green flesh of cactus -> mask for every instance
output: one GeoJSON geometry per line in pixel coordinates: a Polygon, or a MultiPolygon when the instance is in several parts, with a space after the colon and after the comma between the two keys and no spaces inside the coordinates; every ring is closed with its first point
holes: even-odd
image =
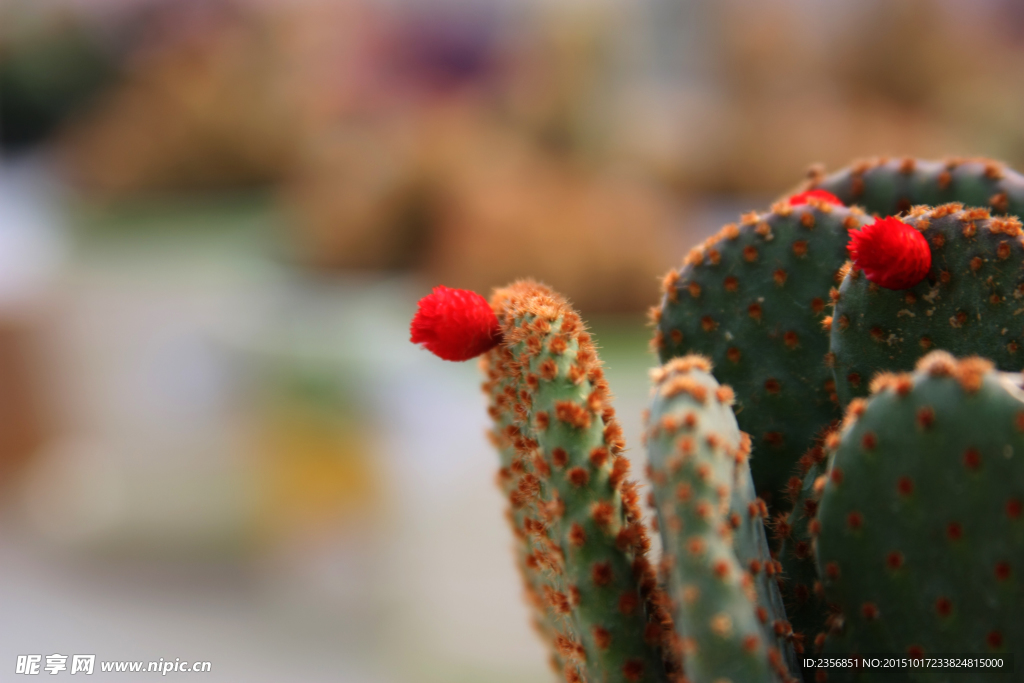
{"type": "Polygon", "coordinates": [[[851,271],[842,282],[832,321],[831,342],[837,391],[844,404],[852,397],[866,395],[871,375],[880,370],[908,371],[929,349],[942,349],[958,355],[978,354],[991,359],[1002,370],[1018,370],[1024,366],[1024,321],[1020,314],[1024,307],[1024,241],[1019,220],[1013,217],[990,217],[985,209],[957,210],[958,204],[931,209],[915,209],[904,221],[920,230],[927,240],[932,252],[932,268],[924,280],[908,290],[889,290],[869,282],[860,271],[851,271]]]}
{"type": "MultiPolygon", "coordinates": [[[[518,491],[524,482],[535,476],[532,466],[520,465],[521,474],[514,474],[513,467],[520,459],[518,452],[509,439],[503,439],[499,451],[501,468],[499,482],[506,498],[515,499],[518,503],[509,507],[509,518],[519,540],[515,547],[517,564],[524,581],[527,595],[531,597],[534,623],[544,642],[549,647],[552,666],[560,673],[564,673],[567,668],[581,675],[580,667],[574,662],[567,661],[555,646],[556,639],[561,635],[570,634],[578,630],[578,623],[570,616],[561,614],[544,596],[568,594],[568,584],[564,575],[539,566],[537,557],[545,557],[556,540],[552,538],[550,529],[545,529],[543,533],[526,533],[530,522],[541,517],[542,498],[523,500],[518,491]]],[[[507,434],[509,427],[514,425],[511,413],[503,412],[497,420],[495,434],[507,434]]],[[[503,378],[495,388],[497,392],[503,392],[505,387],[514,386],[513,382],[503,378]]]]}
{"type": "Polygon", "coordinates": [[[972,207],[986,207],[999,214],[1021,215],[1024,210],[1024,176],[992,160],[964,160],[926,161],[910,159],[897,160],[875,159],[858,163],[827,176],[817,173],[807,185],[808,189],[823,189],[835,195],[847,205],[859,205],[870,213],[887,216],[907,211],[914,205],[937,206],[952,202],[959,202],[972,207]]]}
{"type": "Polygon", "coordinates": [[[819,579],[813,551],[813,535],[809,526],[816,517],[818,497],[814,490],[814,484],[818,477],[824,473],[826,466],[825,454],[821,446],[815,446],[801,460],[802,477],[794,477],[791,483],[792,508],[775,530],[782,538],[776,557],[782,566],[784,579],[780,586],[784,602],[785,610],[794,632],[798,634],[801,647],[808,649],[813,640],[825,627],[827,607],[820,593],[819,579]]]}
{"type": "Polygon", "coordinates": [[[797,670],[796,655],[789,640],[793,629],[789,624],[778,579],[779,565],[773,558],[765,531],[763,501],[757,498],[752,476],[748,465],[738,465],[733,483],[730,518],[730,524],[733,528],[732,542],[739,566],[748,570],[754,579],[760,616],[768,614],[763,623],[766,636],[782,654],[791,670],[797,670]],[[758,514],[752,513],[756,507],[758,514]]]}
{"type": "Polygon", "coordinates": [[[692,683],[774,681],[786,673],[780,652],[789,648],[773,631],[773,622],[783,619],[776,587],[763,568],[770,560],[746,460],[749,444],[743,440],[730,407],[732,392],[719,386],[710,373],[706,359],[693,356],[674,360],[655,374],[657,379],[647,435],[654,495],[664,547],[663,572],[674,605],[676,630],[683,643],[685,675],[692,683]],[[751,561],[758,562],[753,580],[750,573],[751,561]]]}
{"type": "Polygon", "coordinates": [[[752,470],[758,493],[773,507],[781,499],[797,462],[821,428],[839,417],[832,371],[825,363],[829,340],[822,327],[830,287],[837,285],[836,274],[847,258],[848,231],[871,221],[860,212],[823,203],[793,207],[783,202],[776,205],[771,213],[745,216],[741,225],[726,226],[714,239],[692,251],[680,271],[669,273],[659,315],[656,343],[662,361],[694,352],[711,358],[719,380],[735,389],[739,426],[753,438],[752,470]]]}
{"type": "MultiPolygon", "coordinates": [[[[989,363],[976,358],[957,362],[948,354],[937,352],[923,359],[915,375],[889,376],[877,381],[872,398],[853,402],[821,496],[816,557],[828,600],[842,610],[826,643],[826,653],[990,654],[1024,652],[1024,623],[1019,616],[1024,600],[1024,521],[1024,398],[1021,375],[992,372],[989,363]]],[[[972,673],[969,680],[1008,680],[1003,673],[990,676],[980,668],[972,673]]],[[[947,680],[948,672],[919,673],[917,680],[947,680]]],[[[828,680],[853,680],[849,672],[832,671],[828,680]]],[[[858,680],[876,680],[866,674],[858,680]]]]}

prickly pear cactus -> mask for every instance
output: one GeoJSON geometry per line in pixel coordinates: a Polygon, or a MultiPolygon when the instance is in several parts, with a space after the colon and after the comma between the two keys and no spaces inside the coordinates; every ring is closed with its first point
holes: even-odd
{"type": "MultiPolygon", "coordinates": [[[[877,160],[854,165],[830,176],[815,171],[801,193],[776,203],[768,213],[751,213],[690,252],[682,267],[665,277],[661,305],[653,310],[656,349],[662,361],[646,431],[656,519],[664,547],[660,586],[646,555],[649,544],[600,362],[580,318],[554,291],[525,280],[495,293],[490,303],[472,292],[439,288],[420,303],[411,338],[448,361],[480,355],[501,467],[499,480],[517,544],[516,555],[538,630],[549,645],[554,668],[566,683],[734,683],[803,680],[874,680],[869,670],[800,671],[799,653],[941,655],[1024,651],[1024,582],[1024,377],[995,371],[1023,368],[1024,230],[1015,215],[1024,210],[1024,177],[992,161],[877,160]],[[770,554],[765,524],[779,543],[770,554]],[[957,361],[948,352],[979,356],[957,361]]],[[[908,680],[946,681],[945,671],[913,670],[908,680]]],[[[971,680],[988,680],[989,672],[975,668],[971,680]]]]}
{"type": "MultiPolygon", "coordinates": [[[[827,600],[840,610],[825,644],[826,653],[1008,653],[1024,651],[1024,625],[1019,616],[1024,599],[1024,514],[1024,395],[1021,375],[996,373],[989,362],[974,357],[958,361],[945,352],[935,352],[922,359],[915,374],[881,375],[872,382],[872,398],[853,402],[824,486],[818,516],[817,558],[827,600]]],[[[833,671],[828,680],[852,680],[852,673],[833,671]]],[[[980,668],[971,673],[971,680],[991,680],[980,668]]],[[[939,680],[940,671],[920,679],[939,680]]],[[[1004,672],[992,680],[1006,680],[1004,672]]]]}
{"type": "Polygon", "coordinates": [[[684,656],[686,678],[694,683],[791,680],[781,653],[789,649],[785,639],[774,632],[774,625],[785,622],[776,587],[764,568],[772,564],[760,519],[763,511],[754,498],[747,461],[749,442],[739,431],[731,409],[733,391],[718,384],[710,374],[710,363],[703,357],[689,356],[671,360],[654,374],[656,384],[647,437],[655,501],[664,545],[663,570],[675,607],[675,623],[684,656]],[[735,534],[754,537],[744,554],[756,548],[754,557],[738,555],[734,540],[735,534]],[[742,527],[744,519],[758,521],[757,527],[742,527]]]}
{"type": "MultiPolygon", "coordinates": [[[[898,230],[908,225],[919,233],[930,262],[918,283],[905,289],[891,289],[871,279],[873,273],[857,268],[848,270],[836,295],[831,327],[831,360],[834,364],[837,391],[844,404],[853,397],[866,395],[870,376],[879,369],[902,371],[913,368],[916,360],[933,348],[961,355],[980,354],[994,361],[1001,370],[1018,370],[1024,367],[1024,334],[1019,315],[1024,308],[1024,239],[1019,218],[991,216],[987,209],[965,209],[959,204],[949,204],[932,209],[917,206],[901,222],[888,218],[898,230]]],[[[899,249],[897,244],[884,252],[890,253],[899,249]]]]}
{"type": "Polygon", "coordinates": [[[522,565],[543,632],[550,636],[565,680],[632,683],[663,681],[678,667],[662,645],[673,628],[646,555],[649,543],[640,515],[636,486],[626,480],[630,464],[621,453],[625,449],[597,352],[580,318],[559,295],[533,282],[520,282],[495,293],[491,303],[500,324],[502,341],[483,356],[490,413],[496,423],[493,437],[504,457],[501,478],[508,493],[514,531],[522,544],[522,565]]]}
{"type": "Polygon", "coordinates": [[[832,193],[847,205],[859,205],[872,214],[889,216],[908,211],[913,205],[937,206],[957,201],[969,207],[989,208],[996,214],[1021,215],[1024,210],[1024,176],[998,162],[987,159],[966,159],[952,158],[940,161],[876,158],[857,162],[828,176],[819,168],[813,168],[804,189],[821,189],[832,193]]]}
{"type": "Polygon", "coordinates": [[[718,234],[689,253],[681,270],[671,270],[664,280],[662,303],[654,313],[657,326],[654,345],[662,361],[691,353],[705,354],[714,364],[718,379],[735,389],[739,427],[752,436],[754,449],[751,466],[758,493],[774,508],[774,501],[780,500],[797,461],[822,426],[839,417],[832,371],[824,362],[829,342],[821,327],[829,299],[829,288],[837,283],[836,275],[847,258],[848,231],[871,222],[859,209],[847,209],[825,198],[812,197],[778,202],[769,213],[745,215],[739,225],[726,225],[718,234]]]}

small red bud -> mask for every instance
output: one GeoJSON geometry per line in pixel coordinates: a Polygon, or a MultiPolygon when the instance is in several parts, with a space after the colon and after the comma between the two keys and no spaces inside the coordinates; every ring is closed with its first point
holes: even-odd
{"type": "Polygon", "coordinates": [[[839,198],[827,191],[819,189],[815,189],[796,194],[789,198],[789,205],[794,206],[807,204],[809,199],[817,199],[838,206],[845,206],[839,198]]]}
{"type": "Polygon", "coordinates": [[[411,343],[423,344],[425,348],[444,360],[461,361],[470,359],[491,349],[501,341],[501,332],[497,317],[486,300],[480,295],[472,291],[436,286],[432,293],[419,301],[417,311],[411,323],[411,343]]]}
{"type": "Polygon", "coordinates": [[[931,252],[927,241],[919,231],[894,217],[886,217],[857,230],[851,231],[848,249],[855,266],[863,271],[868,280],[882,287],[895,290],[907,289],[919,283],[927,274],[931,266],[931,252]]]}

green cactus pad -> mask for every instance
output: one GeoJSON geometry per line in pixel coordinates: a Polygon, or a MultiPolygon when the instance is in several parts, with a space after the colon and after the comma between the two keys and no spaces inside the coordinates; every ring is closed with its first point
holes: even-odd
{"type": "Polygon", "coordinates": [[[505,460],[501,473],[526,575],[525,582],[542,631],[549,638],[567,683],[590,681],[629,683],[666,681],[679,667],[670,650],[662,646],[672,634],[671,617],[645,554],[649,543],[640,513],[636,487],[625,479],[630,465],[623,455],[624,445],[594,345],[577,314],[555,292],[531,282],[519,282],[494,294],[491,303],[501,326],[502,342],[483,357],[490,413],[495,422],[494,439],[505,460]]]}
{"type": "Polygon", "coordinates": [[[845,405],[852,397],[866,395],[870,376],[880,369],[903,371],[913,368],[916,361],[931,349],[943,349],[958,355],[978,354],[992,359],[1000,370],[1018,370],[1024,367],[1024,268],[1024,242],[1020,221],[1015,217],[992,217],[986,209],[963,209],[958,203],[933,208],[915,207],[903,221],[921,231],[933,252],[931,269],[924,280],[908,290],[890,290],[870,283],[858,269],[849,270],[840,286],[831,324],[831,349],[838,395],[845,405]]]}
{"type": "MultiPolygon", "coordinates": [[[[539,533],[532,521],[540,518],[543,501],[538,497],[528,497],[519,492],[532,486],[533,468],[521,462],[519,452],[508,435],[510,426],[514,424],[510,413],[502,410],[496,419],[496,429],[491,433],[492,439],[498,447],[500,466],[498,481],[503,494],[511,503],[507,511],[507,516],[516,539],[515,557],[524,585],[524,593],[531,607],[534,627],[548,649],[552,669],[562,677],[570,673],[582,677],[583,671],[572,653],[558,645],[567,641],[578,625],[574,620],[558,611],[558,606],[544,597],[567,594],[568,586],[564,573],[549,571],[537,559],[550,556],[550,550],[556,543],[548,527],[539,533]]],[[[509,378],[499,378],[496,390],[503,392],[505,386],[514,386],[509,378]]]]}
{"type": "Polygon", "coordinates": [[[691,683],[775,681],[789,676],[779,648],[789,649],[774,633],[769,608],[778,609],[779,599],[774,582],[766,579],[762,564],[770,562],[758,505],[752,496],[752,485],[746,465],[749,441],[742,438],[731,409],[733,391],[717,384],[704,357],[690,356],[672,360],[654,373],[656,384],[647,437],[655,502],[664,549],[663,569],[675,609],[675,624],[683,653],[685,675],[691,683]],[[739,531],[745,549],[744,565],[737,553],[733,536],[739,531]],[[757,560],[757,582],[749,572],[751,558],[757,560]],[[756,523],[743,526],[743,518],[752,518],[756,523]],[[758,603],[759,598],[766,598],[767,606],[758,603]]]}
{"type": "MultiPolygon", "coordinates": [[[[839,608],[825,646],[825,653],[990,654],[1024,652],[1024,622],[1019,618],[1024,599],[1024,408],[1021,375],[993,372],[989,362],[975,357],[959,361],[942,351],[922,358],[914,375],[885,375],[875,380],[872,398],[851,402],[842,436],[825,481],[818,516],[817,561],[828,601],[839,608]]],[[[968,675],[971,681],[1008,680],[1003,672],[991,675],[979,668],[968,675]]],[[[948,672],[933,671],[918,680],[948,680],[948,672]]],[[[850,680],[853,675],[837,671],[829,673],[829,680],[850,680]]]]}
{"type": "MultiPolygon", "coordinates": [[[[765,531],[764,518],[767,512],[765,504],[756,494],[748,460],[746,466],[738,464],[733,486],[729,521],[733,529],[733,546],[739,565],[747,569],[753,578],[756,590],[759,618],[766,613],[768,617],[762,622],[766,637],[782,654],[791,672],[798,671],[799,667],[793,642],[794,636],[783,600],[780,563],[773,558],[765,531]]],[[[749,437],[741,432],[740,452],[749,451],[749,437]]]]}
{"type": "MultiPolygon", "coordinates": [[[[827,467],[826,450],[822,445],[815,445],[800,460],[800,475],[791,477],[788,492],[792,507],[788,513],[781,513],[773,525],[773,531],[780,542],[777,558],[782,567],[782,580],[780,584],[785,610],[795,634],[798,653],[806,651],[817,636],[824,631],[827,614],[813,553],[813,526],[816,522],[819,495],[814,486],[827,467]]],[[[836,439],[833,431],[825,440],[830,442],[836,439]]]]}
{"type": "Polygon", "coordinates": [[[794,207],[785,202],[777,203],[769,214],[746,214],[739,225],[726,225],[717,235],[689,253],[682,268],[666,275],[661,306],[654,311],[657,327],[654,344],[662,361],[692,353],[704,354],[713,361],[718,379],[736,390],[738,425],[753,438],[754,451],[751,466],[758,493],[775,509],[799,458],[822,426],[840,417],[831,369],[824,364],[829,341],[821,326],[831,287],[837,284],[836,275],[847,257],[848,230],[858,228],[870,221],[861,211],[812,200],[809,204],[794,207]]]}
{"type": "Polygon", "coordinates": [[[987,207],[997,214],[1021,215],[1024,210],[1024,176],[998,162],[985,159],[953,159],[934,161],[878,158],[859,162],[827,176],[821,170],[813,169],[810,181],[805,185],[809,189],[823,189],[835,195],[846,204],[862,206],[868,213],[888,216],[907,211],[914,205],[936,206],[957,201],[972,207],[987,207]]]}

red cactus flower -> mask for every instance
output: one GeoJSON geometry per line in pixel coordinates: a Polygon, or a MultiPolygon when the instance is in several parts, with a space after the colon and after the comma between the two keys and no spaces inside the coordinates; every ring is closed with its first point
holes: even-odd
{"type": "Polygon", "coordinates": [[[476,292],[437,286],[432,293],[419,301],[417,311],[411,323],[411,342],[421,345],[442,359],[452,361],[464,361],[477,356],[496,346],[501,341],[501,332],[497,317],[486,300],[476,292]]]}
{"type": "Polygon", "coordinates": [[[827,191],[819,189],[815,189],[796,194],[790,197],[788,201],[791,206],[795,206],[807,204],[809,199],[817,199],[838,206],[845,206],[839,198],[827,191]]]}
{"type": "Polygon", "coordinates": [[[850,232],[849,252],[855,266],[863,271],[868,280],[888,289],[900,290],[912,287],[925,278],[931,266],[931,252],[927,241],[918,230],[894,217],[878,219],[871,224],[850,232]]]}

